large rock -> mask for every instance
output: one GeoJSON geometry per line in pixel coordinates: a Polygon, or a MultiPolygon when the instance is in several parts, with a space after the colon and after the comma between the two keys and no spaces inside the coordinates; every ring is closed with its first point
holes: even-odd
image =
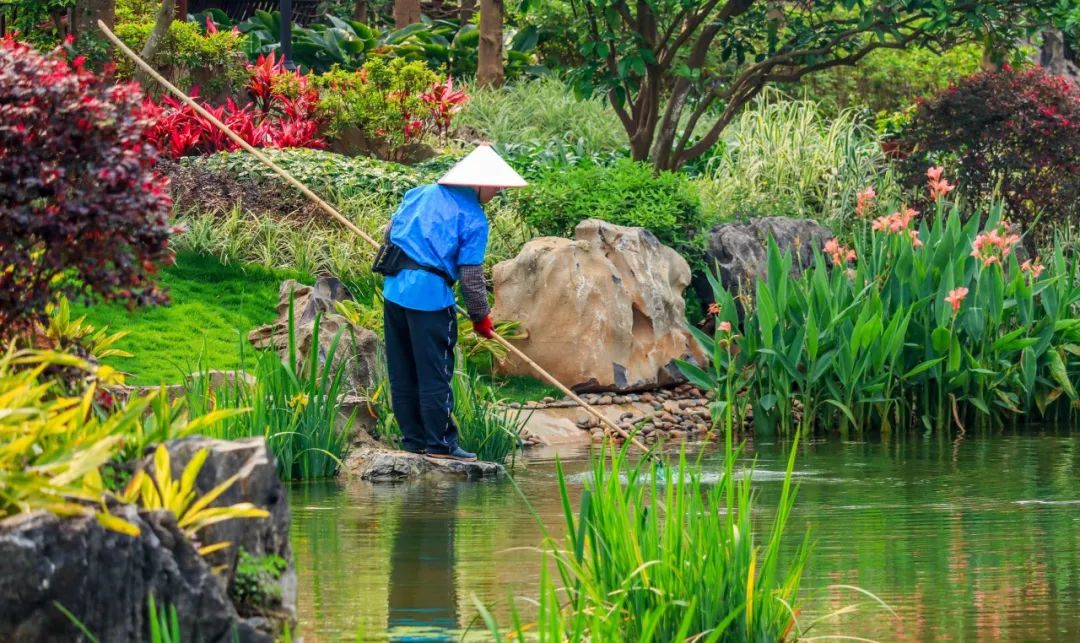
{"type": "Polygon", "coordinates": [[[61,518],[46,512],[22,514],[0,521],[0,641],[62,642],[83,640],[77,628],[55,605],[62,605],[101,641],[118,642],[148,641],[147,600],[152,593],[157,604],[176,607],[183,641],[270,641],[274,638],[259,633],[238,616],[220,579],[178,527],[172,513],[138,511],[130,505],[113,508],[114,514],[139,526],[141,534],[136,538],[103,528],[92,516],[61,518]]]}
{"type": "Polygon", "coordinates": [[[318,278],[314,286],[303,285],[293,280],[284,281],[279,288],[278,318],[274,323],[254,329],[249,334],[249,339],[256,348],[271,348],[277,350],[284,360],[288,361],[289,347],[289,315],[290,297],[294,298],[295,331],[298,357],[306,369],[316,362],[321,369],[327,359],[330,346],[337,335],[341,336],[334,359],[336,365],[341,358],[346,360],[344,394],[362,395],[373,385],[379,337],[369,330],[353,324],[336,312],[336,302],[354,300],[351,294],[338,279],[331,277],[318,278]],[[314,320],[320,315],[319,338],[314,337],[314,320]],[[311,361],[314,354],[316,361],[311,361]]]}
{"type": "MultiPolygon", "coordinates": [[[[753,294],[757,280],[766,277],[768,240],[772,236],[781,252],[790,251],[793,259],[792,276],[797,276],[813,262],[814,248],[821,250],[825,242],[834,236],[829,229],[809,219],[794,219],[779,217],[764,217],[750,220],[744,223],[728,223],[715,226],[710,232],[707,251],[707,262],[710,267],[716,266],[721,283],[730,291],[753,294]]],[[[713,301],[711,292],[698,290],[699,294],[704,302],[713,301]]]]}
{"type": "MultiPolygon", "coordinates": [[[[682,292],[690,282],[690,269],[686,261],[645,229],[618,226],[591,219],[578,224],[574,240],[548,237],[535,239],[526,244],[517,257],[494,266],[495,305],[493,318],[520,320],[529,337],[516,343],[525,353],[561,381],[579,391],[634,391],[678,382],[682,376],[672,361],[678,358],[701,360],[701,350],[687,328],[682,292]]],[[[506,373],[535,374],[528,365],[511,357],[500,368],[506,373]]]]}
{"type": "Polygon", "coordinates": [[[238,478],[211,506],[227,506],[239,503],[250,503],[270,512],[268,519],[240,519],[224,521],[205,528],[198,534],[204,543],[229,542],[230,546],[209,556],[210,565],[231,571],[228,575],[229,590],[234,590],[235,570],[240,548],[255,556],[278,556],[287,562],[278,582],[279,596],[268,605],[260,606],[258,612],[248,610],[249,606],[239,605],[243,616],[266,618],[260,624],[269,626],[269,633],[280,634],[283,625],[295,626],[297,581],[289,541],[290,514],[285,490],[277,474],[275,458],[265,438],[254,438],[232,441],[215,440],[203,437],[191,437],[167,443],[173,477],[178,477],[196,453],[204,448],[209,453],[196,479],[197,494],[203,495],[234,475],[238,478]]]}
{"type": "Polygon", "coordinates": [[[361,447],[352,450],[346,459],[345,469],[350,476],[372,482],[393,482],[433,475],[472,479],[498,476],[505,470],[497,463],[480,461],[470,462],[429,458],[411,453],[380,448],[361,447]]]}

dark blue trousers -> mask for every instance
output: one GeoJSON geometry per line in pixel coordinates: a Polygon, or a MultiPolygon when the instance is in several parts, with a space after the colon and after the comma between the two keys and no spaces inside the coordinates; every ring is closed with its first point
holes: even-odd
{"type": "Polygon", "coordinates": [[[414,451],[425,449],[430,453],[447,453],[457,446],[457,428],[452,418],[453,400],[451,381],[455,365],[454,350],[457,338],[457,316],[453,307],[437,311],[419,311],[406,308],[387,300],[384,304],[384,333],[393,410],[403,435],[403,447],[414,451]]]}

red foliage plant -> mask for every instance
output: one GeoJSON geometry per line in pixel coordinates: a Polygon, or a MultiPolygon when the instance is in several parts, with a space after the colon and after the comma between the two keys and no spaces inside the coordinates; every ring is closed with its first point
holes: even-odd
{"type": "MultiPolygon", "coordinates": [[[[215,107],[204,102],[200,105],[252,146],[278,148],[300,147],[323,148],[326,144],[319,136],[319,122],[315,115],[319,99],[318,92],[299,71],[287,71],[282,62],[271,53],[268,57],[260,56],[256,63],[247,67],[251,75],[247,89],[253,102],[239,107],[231,98],[223,105],[215,107]]],[[[155,123],[148,133],[148,139],[163,153],[174,159],[182,156],[236,150],[239,146],[219,129],[185,103],[166,96],[159,105],[148,98],[143,105],[144,114],[155,123]]]]}
{"type": "Polygon", "coordinates": [[[1000,196],[1005,200],[1011,219],[1033,234],[1036,241],[1050,241],[1056,225],[1080,223],[1080,107],[1080,88],[1065,79],[1048,74],[1041,68],[1022,70],[1007,68],[1000,71],[980,73],[964,80],[930,100],[920,102],[916,115],[900,136],[901,145],[907,152],[903,165],[911,186],[923,184],[927,166],[944,165],[955,168],[959,189],[970,198],[984,199],[994,195],[1000,182],[1000,196]],[[1032,229],[1032,223],[1039,217],[1050,225],[1032,229]]]}
{"type": "Polygon", "coordinates": [[[133,305],[155,304],[168,300],[152,280],[158,264],[171,262],[168,181],[153,172],[159,155],[145,140],[146,121],[140,108],[141,92],[135,84],[114,84],[84,68],[83,57],[70,58],[70,48],[61,48],[46,56],[10,36],[0,39],[0,336],[7,338],[24,331],[44,318],[46,305],[59,295],[75,298],[96,294],[104,299],[126,301],[133,305]]]}
{"type": "Polygon", "coordinates": [[[461,110],[468,97],[464,89],[454,90],[452,78],[442,83],[436,83],[426,92],[422,94],[423,101],[431,108],[433,124],[437,134],[444,137],[449,131],[454,115],[461,110]]]}

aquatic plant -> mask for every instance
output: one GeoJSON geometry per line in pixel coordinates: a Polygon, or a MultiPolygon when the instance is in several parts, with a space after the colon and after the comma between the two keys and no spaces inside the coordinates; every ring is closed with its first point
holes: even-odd
{"type": "MultiPolygon", "coordinates": [[[[335,359],[343,336],[340,331],[332,340],[321,363],[301,363],[298,353],[294,305],[290,300],[286,359],[282,360],[275,351],[264,351],[255,357],[252,383],[239,376],[223,386],[212,387],[209,374],[194,375],[185,387],[189,411],[193,418],[218,409],[249,408],[251,413],[228,418],[207,434],[222,439],[234,439],[253,436],[265,437],[276,457],[279,476],[284,480],[327,478],[336,474],[348,445],[348,431],[339,425],[345,359],[335,359]]],[[[311,331],[313,339],[320,336],[320,317],[316,317],[311,331]]],[[[351,416],[344,426],[352,426],[351,416]]]]}
{"type": "Polygon", "coordinates": [[[1080,262],[1059,243],[1048,258],[1019,260],[1019,239],[1004,220],[1000,203],[985,213],[964,217],[959,204],[946,205],[941,175],[935,171],[927,187],[935,197],[935,212],[925,220],[905,206],[871,220],[877,206],[870,207],[854,240],[854,254],[835,265],[819,252],[814,264],[797,278],[791,276],[792,260],[769,242],[767,277],[757,284],[755,298],[736,298],[713,279],[716,320],[736,329],[731,371],[719,338],[698,333],[700,342],[714,354],[710,369],[683,363],[679,367],[697,385],[720,390],[730,379],[748,400],[736,410],[741,415],[751,408],[756,432],[791,431],[797,422],[794,401],[801,402],[803,427],[876,428],[936,428],[1075,420],[1076,382],[1080,375],[1080,262]]]}
{"type": "Polygon", "coordinates": [[[535,635],[540,641],[589,640],[666,641],[704,640],[710,641],[783,640],[801,636],[813,625],[799,623],[801,573],[811,550],[808,539],[782,565],[779,553],[796,490],[791,480],[795,449],[791,450],[782,492],[772,527],[764,535],[751,524],[752,500],[750,476],[735,475],[736,450],[729,451],[721,478],[714,484],[704,483],[700,466],[681,455],[676,466],[662,466],[648,459],[633,461],[626,446],[595,459],[575,516],[565,473],[559,465],[557,472],[565,522],[565,538],[547,537],[536,623],[524,623],[515,612],[514,625],[505,639],[487,609],[479,607],[493,635],[500,641],[535,635]],[[557,575],[549,575],[552,561],[557,575]]]}

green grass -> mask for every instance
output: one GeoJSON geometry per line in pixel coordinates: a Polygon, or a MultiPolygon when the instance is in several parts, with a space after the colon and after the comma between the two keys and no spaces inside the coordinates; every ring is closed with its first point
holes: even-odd
{"type": "Polygon", "coordinates": [[[554,387],[529,376],[521,375],[513,375],[509,376],[491,376],[490,383],[496,398],[503,400],[520,402],[537,401],[549,396],[559,399],[563,396],[562,392],[554,387]]]}
{"type": "Polygon", "coordinates": [[[177,254],[176,265],[163,269],[159,283],[167,287],[172,300],[170,304],[130,311],[122,305],[106,304],[73,307],[73,313],[86,316],[88,322],[96,326],[107,325],[111,331],[126,331],[130,333],[115,346],[134,355],[129,358],[109,358],[107,363],[130,374],[128,383],[139,384],[178,383],[184,375],[198,369],[230,369],[240,366],[240,347],[250,329],[275,320],[279,285],[286,278],[304,279],[303,275],[273,271],[251,266],[224,265],[215,258],[189,253],[177,254]]]}

